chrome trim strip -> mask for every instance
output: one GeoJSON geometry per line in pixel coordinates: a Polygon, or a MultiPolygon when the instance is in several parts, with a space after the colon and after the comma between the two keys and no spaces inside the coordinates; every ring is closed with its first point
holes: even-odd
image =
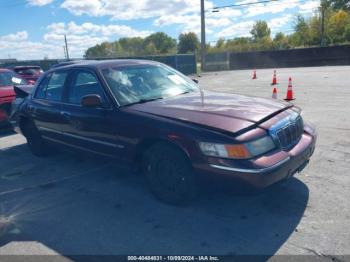
{"type": "Polygon", "coordinates": [[[116,148],[123,149],[124,149],[125,146],[117,144],[115,144],[107,142],[94,139],[80,136],[72,134],[66,132],[62,132],[63,135],[79,139],[87,141],[104,145],[116,148]]]}
{"type": "Polygon", "coordinates": [[[75,135],[65,132],[58,131],[50,128],[42,127],[38,127],[39,130],[47,131],[67,136],[74,138],[75,138],[91,142],[101,144],[103,145],[112,147],[120,149],[124,149],[125,147],[124,145],[116,144],[111,143],[94,139],[81,136],[75,135]]]}
{"type": "Polygon", "coordinates": [[[110,157],[114,157],[113,155],[107,154],[102,153],[97,151],[92,150],[82,147],[74,145],[67,143],[64,142],[56,139],[51,138],[46,136],[41,136],[45,139],[48,140],[65,145],[71,147],[82,150],[92,153],[105,156],[110,157]]]}
{"type": "Polygon", "coordinates": [[[62,133],[61,131],[58,131],[54,129],[44,127],[38,126],[38,129],[41,130],[55,133],[59,134],[63,134],[62,133]]]}
{"type": "Polygon", "coordinates": [[[234,168],[225,166],[210,164],[211,167],[218,169],[235,172],[246,173],[251,173],[253,174],[267,172],[279,167],[280,166],[284,164],[290,160],[290,157],[287,157],[287,158],[269,167],[257,169],[248,169],[234,168]]]}

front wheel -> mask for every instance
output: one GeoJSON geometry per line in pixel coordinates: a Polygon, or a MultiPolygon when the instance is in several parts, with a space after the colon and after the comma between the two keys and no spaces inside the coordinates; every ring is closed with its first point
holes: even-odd
{"type": "Polygon", "coordinates": [[[195,175],[188,160],[181,150],[165,143],[160,143],[151,147],[146,153],[144,160],[144,169],[149,186],[154,195],[160,200],[170,204],[181,205],[188,203],[198,195],[199,190],[195,175]]]}

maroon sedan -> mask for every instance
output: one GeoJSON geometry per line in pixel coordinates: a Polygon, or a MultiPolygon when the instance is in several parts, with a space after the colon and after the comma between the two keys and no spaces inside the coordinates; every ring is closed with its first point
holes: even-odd
{"type": "Polygon", "coordinates": [[[14,100],[16,96],[13,87],[13,85],[18,84],[18,85],[27,83],[26,82],[26,81],[17,75],[12,71],[7,69],[1,69],[0,67],[0,126],[8,125],[8,117],[10,113],[11,105],[12,101],[14,100]]]}
{"type": "Polygon", "coordinates": [[[13,68],[14,71],[23,78],[27,80],[28,84],[34,84],[43,72],[43,71],[40,66],[17,66],[13,68]]]}
{"type": "Polygon", "coordinates": [[[58,144],[106,156],[110,156],[142,168],[152,191],[158,198],[169,203],[183,203],[195,197],[198,192],[200,181],[209,176],[219,180],[224,179],[243,182],[255,187],[263,188],[290,177],[304,168],[314,151],[316,139],[315,129],[309,124],[303,121],[299,108],[288,102],[231,94],[226,94],[202,90],[190,79],[168,66],[155,62],[136,60],[116,60],[112,61],[94,61],[74,64],[53,69],[45,73],[38,82],[34,92],[17,105],[12,119],[18,131],[22,132],[27,139],[29,148],[35,155],[42,156],[47,154],[49,145],[58,144]]]}

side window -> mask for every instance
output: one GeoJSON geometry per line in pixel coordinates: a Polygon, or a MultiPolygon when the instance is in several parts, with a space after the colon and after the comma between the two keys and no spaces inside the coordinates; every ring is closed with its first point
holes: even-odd
{"type": "Polygon", "coordinates": [[[35,98],[41,99],[45,99],[46,97],[46,90],[48,79],[52,76],[50,75],[47,76],[41,81],[36,90],[35,94],[35,98]]]}
{"type": "Polygon", "coordinates": [[[62,97],[65,81],[67,77],[68,73],[66,72],[54,72],[48,81],[46,91],[46,98],[47,100],[60,101],[62,97]]]}
{"type": "Polygon", "coordinates": [[[106,101],[102,86],[100,84],[98,80],[93,73],[85,71],[77,71],[69,89],[68,98],[68,102],[74,104],[78,104],[80,105],[82,98],[87,95],[95,94],[100,96],[102,100],[103,104],[106,101]]]}
{"type": "Polygon", "coordinates": [[[35,94],[35,98],[41,99],[45,99],[55,101],[60,101],[62,97],[64,86],[64,84],[68,74],[67,72],[54,72],[49,75],[44,79],[43,79],[39,85],[35,94]]]}

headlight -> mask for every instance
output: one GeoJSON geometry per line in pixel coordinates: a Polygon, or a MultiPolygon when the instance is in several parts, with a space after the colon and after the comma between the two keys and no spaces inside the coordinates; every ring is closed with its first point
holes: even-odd
{"type": "Polygon", "coordinates": [[[259,139],[250,142],[239,144],[220,144],[205,142],[199,142],[199,146],[203,154],[209,156],[226,158],[239,159],[247,159],[261,154],[269,151],[276,147],[273,141],[270,136],[266,136],[259,139]]]}
{"type": "Polygon", "coordinates": [[[256,156],[269,151],[275,148],[275,145],[271,137],[267,136],[266,136],[259,139],[249,142],[245,144],[247,147],[250,153],[254,156],[256,156]]]}

